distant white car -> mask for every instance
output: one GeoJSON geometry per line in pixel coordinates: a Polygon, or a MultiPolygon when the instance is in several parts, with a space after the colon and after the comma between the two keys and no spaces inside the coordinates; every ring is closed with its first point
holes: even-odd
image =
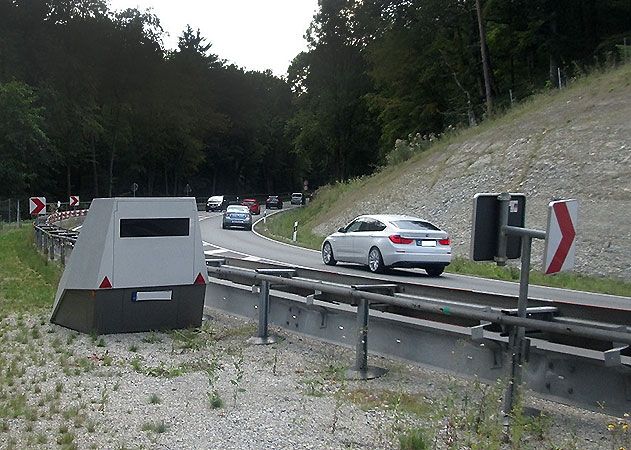
{"type": "Polygon", "coordinates": [[[442,274],[446,266],[450,264],[452,258],[449,234],[429,222],[419,218],[403,215],[364,215],[356,218],[346,226],[325,238],[321,248],[323,262],[328,265],[334,265],[338,262],[346,262],[367,265],[372,272],[379,273],[390,267],[413,268],[423,268],[429,275],[435,277],[442,274]]]}
{"type": "Polygon", "coordinates": [[[290,203],[293,205],[299,205],[303,204],[303,194],[299,192],[295,192],[297,193],[292,193],[290,203]]]}
{"type": "Polygon", "coordinates": [[[248,206],[238,205],[230,205],[223,214],[222,227],[224,229],[234,227],[239,227],[248,230],[252,230],[252,216],[250,210],[248,206]]]}

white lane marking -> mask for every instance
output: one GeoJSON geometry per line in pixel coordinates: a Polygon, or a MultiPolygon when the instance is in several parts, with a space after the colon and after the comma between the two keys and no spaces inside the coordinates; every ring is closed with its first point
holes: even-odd
{"type": "Polygon", "coordinates": [[[258,262],[262,261],[262,258],[261,258],[254,256],[248,256],[242,259],[246,261],[258,262]]]}
{"type": "MultiPolygon", "coordinates": [[[[260,218],[253,224],[252,231],[255,235],[259,237],[267,240],[274,243],[291,247],[309,251],[311,252],[320,253],[320,250],[316,250],[298,246],[283,242],[281,242],[265,236],[259,233],[255,229],[256,225],[264,219],[260,218]]],[[[278,210],[273,213],[268,214],[267,217],[269,217],[275,214],[291,210],[292,208],[288,208],[284,210],[278,210]]]]}
{"type": "Polygon", "coordinates": [[[217,249],[204,251],[205,254],[208,255],[212,255],[224,253],[228,252],[229,250],[221,248],[217,249]]]}
{"type": "Polygon", "coordinates": [[[71,231],[77,231],[81,229],[82,227],[82,225],[78,225],[80,226],[77,226],[71,229],[71,231]]]}
{"type": "Polygon", "coordinates": [[[211,246],[214,245],[210,243],[203,240],[202,239],[202,244],[205,246],[211,246]]]}

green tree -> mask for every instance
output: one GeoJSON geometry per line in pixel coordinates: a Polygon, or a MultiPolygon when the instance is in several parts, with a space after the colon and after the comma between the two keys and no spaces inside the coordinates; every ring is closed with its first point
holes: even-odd
{"type": "Polygon", "coordinates": [[[4,84],[0,84],[0,177],[0,196],[13,196],[31,194],[39,188],[38,174],[44,165],[50,162],[53,157],[47,151],[47,138],[43,130],[43,123],[42,108],[36,105],[37,99],[33,90],[26,84],[19,82],[11,82],[4,84]]]}

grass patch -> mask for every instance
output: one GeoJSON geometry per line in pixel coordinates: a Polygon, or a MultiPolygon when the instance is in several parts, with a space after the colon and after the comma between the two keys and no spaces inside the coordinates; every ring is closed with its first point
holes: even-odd
{"type": "Polygon", "coordinates": [[[31,311],[35,308],[49,308],[52,304],[61,273],[60,267],[53,263],[48,262],[45,257],[38,254],[34,246],[33,228],[27,224],[21,228],[0,230],[0,281],[0,317],[4,317],[11,313],[18,312],[31,311]]]}
{"type": "Polygon", "coordinates": [[[166,432],[168,430],[168,426],[162,421],[160,422],[146,422],[141,426],[142,431],[153,432],[158,434],[166,432]]]}
{"type": "Polygon", "coordinates": [[[347,399],[356,404],[365,410],[383,409],[386,410],[395,410],[412,414],[422,417],[429,416],[432,412],[434,407],[427,401],[421,397],[399,392],[388,390],[379,390],[363,388],[348,391],[344,394],[347,399]]]}

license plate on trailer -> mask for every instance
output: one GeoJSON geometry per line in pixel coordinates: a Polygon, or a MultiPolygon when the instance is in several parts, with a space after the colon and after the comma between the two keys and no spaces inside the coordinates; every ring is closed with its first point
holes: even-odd
{"type": "Polygon", "coordinates": [[[434,240],[422,240],[420,239],[416,241],[416,242],[418,246],[427,247],[436,247],[436,241],[434,240]]]}

